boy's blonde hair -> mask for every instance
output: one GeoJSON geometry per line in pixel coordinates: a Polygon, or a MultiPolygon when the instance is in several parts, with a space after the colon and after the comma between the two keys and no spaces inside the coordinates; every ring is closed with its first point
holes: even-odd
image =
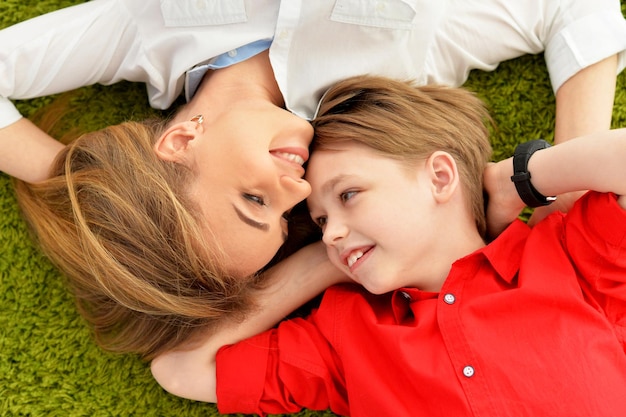
{"type": "Polygon", "coordinates": [[[326,92],[317,115],[313,122],[315,133],[312,150],[332,149],[335,144],[349,141],[363,144],[386,156],[408,164],[428,158],[435,151],[445,151],[453,156],[457,164],[466,204],[475,219],[478,230],[484,237],[486,230],[483,189],[483,172],[492,154],[486,122],[491,120],[483,102],[473,94],[463,89],[438,86],[415,87],[411,83],[373,76],[358,76],[338,83],[326,92]]]}

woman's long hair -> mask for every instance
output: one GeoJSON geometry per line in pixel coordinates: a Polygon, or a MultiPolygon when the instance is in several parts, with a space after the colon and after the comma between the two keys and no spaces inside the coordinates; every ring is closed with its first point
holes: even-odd
{"type": "Polygon", "coordinates": [[[148,359],[189,339],[197,329],[211,327],[225,317],[245,313],[252,305],[250,293],[261,282],[255,277],[244,279],[229,276],[220,266],[221,253],[217,242],[209,241],[201,226],[200,212],[188,197],[186,190],[193,173],[181,164],[161,161],[153,150],[153,145],[165,128],[164,121],[142,123],[127,122],[84,135],[73,141],[57,156],[49,180],[35,184],[16,181],[16,189],[20,208],[43,251],[66,276],[75,294],[80,311],[93,327],[97,341],[106,349],[121,352],[135,352],[148,359]]]}

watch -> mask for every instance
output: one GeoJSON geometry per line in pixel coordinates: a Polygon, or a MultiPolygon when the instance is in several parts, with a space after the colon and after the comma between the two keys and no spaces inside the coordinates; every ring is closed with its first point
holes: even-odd
{"type": "Polygon", "coordinates": [[[530,182],[531,175],[528,171],[528,163],[530,158],[534,152],[547,148],[551,146],[548,142],[542,139],[536,139],[518,145],[514,151],[513,164],[514,173],[510,178],[514,183],[519,196],[528,207],[533,207],[547,206],[556,200],[557,196],[545,196],[536,190],[530,182]]]}

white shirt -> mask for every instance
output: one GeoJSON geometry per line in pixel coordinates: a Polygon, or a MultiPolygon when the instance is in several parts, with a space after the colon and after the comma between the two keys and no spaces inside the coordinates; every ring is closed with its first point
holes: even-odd
{"type": "Polygon", "coordinates": [[[333,83],[349,76],[368,73],[415,80],[419,83],[441,83],[457,86],[465,81],[471,69],[492,70],[502,61],[524,55],[544,52],[554,91],[579,70],[619,52],[619,72],[626,64],[626,22],[621,13],[619,0],[193,0],[93,0],[35,18],[0,31],[0,128],[9,125],[21,117],[9,99],[23,99],[52,94],[96,83],[109,84],[122,80],[146,83],[150,104],[159,110],[169,107],[182,91],[187,70],[216,56],[258,40],[273,38],[269,57],[288,109],[303,117],[312,119],[321,95],[333,83]]]}

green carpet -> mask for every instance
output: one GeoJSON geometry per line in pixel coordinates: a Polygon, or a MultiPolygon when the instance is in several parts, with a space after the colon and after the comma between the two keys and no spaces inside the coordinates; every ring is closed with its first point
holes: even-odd
{"type": "MultiPolygon", "coordinates": [[[[60,274],[35,248],[19,215],[10,179],[0,173],[0,327],[0,412],[2,416],[211,416],[218,415],[214,406],[179,399],[164,392],[152,379],[147,365],[133,355],[115,355],[104,352],[95,345],[87,326],[77,313],[71,296],[65,288],[60,274]]],[[[541,137],[550,139],[554,120],[554,102],[542,56],[528,56],[505,63],[492,73],[473,73],[467,86],[478,93],[492,109],[498,128],[493,137],[496,158],[508,157],[520,140],[541,137]]],[[[148,108],[143,86],[123,83],[112,87],[90,87],[73,92],[71,122],[82,129],[93,129],[128,118],[141,119],[153,112],[148,108]]],[[[0,28],[45,12],[79,2],[71,1],[0,0],[0,28]]],[[[625,74],[619,76],[613,126],[626,126],[625,74]]],[[[51,98],[19,102],[19,109],[28,116],[49,102],[51,98]]],[[[302,412],[301,416],[331,416],[331,413],[302,412]]]]}

